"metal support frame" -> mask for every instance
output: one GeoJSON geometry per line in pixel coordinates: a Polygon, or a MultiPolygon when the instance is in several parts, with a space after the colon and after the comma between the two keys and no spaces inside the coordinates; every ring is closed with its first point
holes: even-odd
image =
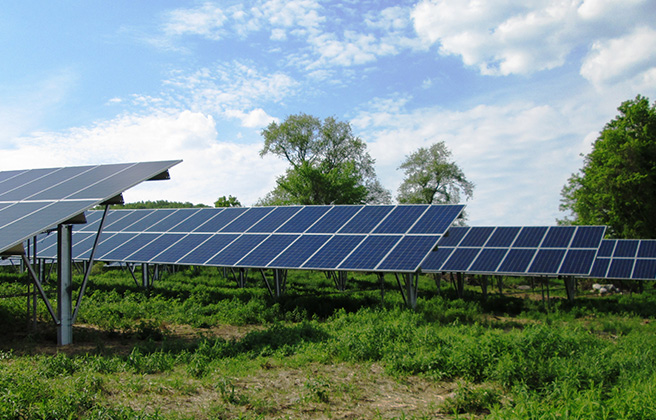
{"type": "Polygon", "coordinates": [[[455,278],[455,286],[458,299],[462,299],[464,295],[464,274],[461,272],[457,272],[455,278]]]}
{"type": "Polygon", "coordinates": [[[57,315],[59,322],[57,329],[57,342],[59,346],[68,345],[72,343],[72,332],[73,318],[72,295],[72,226],[69,224],[62,224],[58,226],[58,283],[57,292],[58,296],[57,315]]]}
{"type": "Polygon", "coordinates": [[[398,273],[395,273],[395,276],[405,303],[410,309],[415,309],[417,304],[418,287],[418,283],[419,273],[403,273],[404,282],[403,286],[398,273]]]}
{"type": "Polygon", "coordinates": [[[483,297],[483,299],[487,299],[488,285],[488,276],[486,275],[482,275],[481,278],[481,289],[483,297]]]}
{"type": "Polygon", "coordinates": [[[563,278],[567,295],[567,297],[570,302],[573,302],[575,298],[576,288],[576,279],[572,277],[568,276],[563,278]]]}
{"type": "Polygon", "coordinates": [[[381,304],[384,305],[385,289],[385,273],[381,272],[379,272],[378,275],[380,289],[381,297],[381,304]]]}
{"type": "Polygon", "coordinates": [[[148,290],[150,287],[150,281],[149,264],[145,263],[141,263],[142,271],[142,283],[141,285],[143,289],[148,290]]]}
{"type": "Polygon", "coordinates": [[[344,271],[326,271],[325,274],[327,278],[331,279],[334,283],[338,291],[342,292],[346,290],[346,287],[348,279],[348,272],[344,271]]]}
{"type": "Polygon", "coordinates": [[[272,269],[273,283],[273,288],[267,277],[265,269],[260,269],[263,279],[271,297],[277,299],[281,297],[285,292],[287,283],[287,270],[283,269],[272,269]]]}

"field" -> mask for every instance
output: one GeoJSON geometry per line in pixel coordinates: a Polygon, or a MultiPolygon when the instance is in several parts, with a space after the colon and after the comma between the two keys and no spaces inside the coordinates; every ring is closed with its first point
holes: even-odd
{"type": "MultiPolygon", "coordinates": [[[[270,298],[258,273],[252,273],[244,289],[214,268],[193,268],[163,275],[148,292],[142,289],[126,271],[97,268],[87,290],[74,331],[74,345],[57,348],[55,332],[44,305],[39,303],[36,330],[27,318],[27,278],[8,267],[0,271],[0,296],[14,296],[0,299],[0,419],[196,419],[323,418],[346,419],[521,418],[656,419],[656,294],[651,284],[644,285],[644,291],[600,297],[584,293],[572,303],[563,298],[562,282],[551,281],[551,301],[541,300],[541,289],[517,288],[530,283],[524,279],[504,279],[504,294],[493,288],[485,299],[478,288],[468,285],[463,299],[457,299],[452,285],[443,281],[440,295],[432,278],[420,277],[418,309],[406,309],[393,276],[387,276],[383,302],[376,276],[350,273],[346,292],[341,292],[320,272],[290,272],[287,294],[277,301],[270,298]]],[[[73,279],[79,289],[81,275],[73,279]]]]}

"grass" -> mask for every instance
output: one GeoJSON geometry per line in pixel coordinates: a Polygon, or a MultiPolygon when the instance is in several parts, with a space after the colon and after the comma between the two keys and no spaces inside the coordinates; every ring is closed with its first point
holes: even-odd
{"type": "Polygon", "coordinates": [[[649,284],[642,293],[607,296],[582,296],[572,303],[565,300],[557,282],[551,283],[551,302],[542,302],[538,287],[532,292],[515,288],[525,279],[504,279],[504,296],[492,291],[485,299],[471,286],[459,300],[450,284],[443,282],[440,296],[432,279],[421,276],[418,306],[414,311],[406,309],[392,277],[387,278],[385,299],[382,303],[376,276],[351,274],[346,292],[338,292],[322,273],[290,272],[288,293],[277,302],[269,297],[258,276],[251,275],[246,288],[240,289],[214,269],[189,269],[162,277],[150,291],[142,291],[127,272],[98,269],[84,298],[71,346],[56,348],[55,333],[44,305],[39,303],[37,329],[26,332],[26,296],[26,277],[8,270],[0,273],[0,295],[14,295],[0,301],[0,419],[86,418],[90,419],[293,418],[493,418],[545,419],[550,418],[656,418],[656,339],[654,317],[656,298],[649,284]]]}

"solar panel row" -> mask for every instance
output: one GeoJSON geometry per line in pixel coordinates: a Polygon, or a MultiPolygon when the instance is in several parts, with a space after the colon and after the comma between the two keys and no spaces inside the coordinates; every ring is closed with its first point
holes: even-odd
{"type": "Polygon", "coordinates": [[[20,244],[25,240],[47,229],[69,220],[96,205],[120,194],[125,190],[145,180],[158,176],[180,161],[166,161],[75,167],[6,171],[0,172],[0,253],[7,251],[20,244]]]}
{"type": "Polygon", "coordinates": [[[545,227],[453,227],[438,243],[438,249],[428,257],[422,266],[423,272],[463,272],[485,274],[539,275],[587,275],[590,271],[605,231],[604,226],[559,226],[545,227]]]}
{"type": "Polygon", "coordinates": [[[591,271],[589,277],[596,278],[619,279],[652,280],[656,279],[656,240],[603,240],[591,271]]]}
{"type": "MultiPolygon", "coordinates": [[[[460,205],[431,206],[427,205],[400,205],[396,206],[308,206],[205,209],[119,210],[108,213],[96,256],[97,260],[190,265],[205,265],[256,268],[288,268],[337,270],[414,272],[464,207],[460,205]]],[[[87,225],[75,231],[73,253],[74,259],[88,259],[95,234],[100,218],[99,212],[89,212],[87,225]]],[[[49,257],[54,251],[56,239],[45,237],[39,247],[41,257],[49,257]]]]}

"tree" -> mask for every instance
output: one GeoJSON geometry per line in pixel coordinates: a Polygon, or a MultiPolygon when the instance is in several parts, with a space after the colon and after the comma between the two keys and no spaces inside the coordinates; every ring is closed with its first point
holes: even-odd
{"type": "Polygon", "coordinates": [[[377,178],[374,167],[374,161],[367,151],[365,142],[353,135],[350,124],[328,117],[322,121],[315,117],[303,113],[296,115],[291,115],[281,124],[273,122],[262,131],[265,143],[259,155],[272,154],[287,160],[291,166],[287,169],[285,174],[278,178],[276,188],[259,201],[260,205],[267,204],[288,205],[384,203],[391,201],[391,195],[381,184],[377,178]]]}
{"type": "Polygon", "coordinates": [[[404,171],[405,177],[398,190],[397,200],[401,203],[414,204],[455,204],[460,202],[462,196],[469,200],[473,194],[474,184],[467,180],[463,172],[456,163],[450,160],[451,154],[444,142],[438,142],[427,148],[420,148],[406,158],[399,168],[404,171]]]}
{"type": "Polygon", "coordinates": [[[571,176],[562,190],[560,211],[570,211],[571,217],[558,221],[565,224],[592,225],[608,225],[608,235],[617,238],[656,238],[656,103],[650,107],[649,99],[638,95],[635,99],[623,102],[618,109],[621,113],[607,124],[593,144],[593,150],[585,156],[583,168],[571,176]]]}
{"type": "Polygon", "coordinates": [[[216,202],[215,200],[214,207],[242,207],[241,203],[239,201],[235,196],[230,195],[227,197],[225,196],[219,197],[216,202]]]}

